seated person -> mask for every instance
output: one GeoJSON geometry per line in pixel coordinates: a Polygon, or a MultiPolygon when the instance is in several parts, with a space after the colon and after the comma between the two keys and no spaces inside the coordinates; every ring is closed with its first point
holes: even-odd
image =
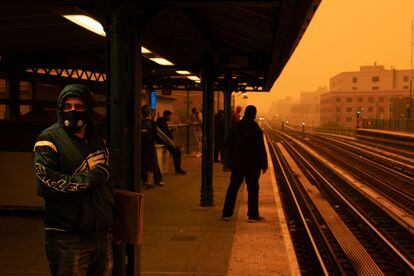
{"type": "Polygon", "coordinates": [[[181,168],[181,152],[180,148],[176,146],[173,140],[173,135],[168,125],[168,121],[170,121],[172,117],[172,112],[166,109],[163,113],[163,117],[158,118],[156,124],[157,122],[157,137],[158,137],[157,141],[165,145],[166,149],[170,152],[173,158],[174,165],[176,174],[183,174],[187,173],[181,168]]]}

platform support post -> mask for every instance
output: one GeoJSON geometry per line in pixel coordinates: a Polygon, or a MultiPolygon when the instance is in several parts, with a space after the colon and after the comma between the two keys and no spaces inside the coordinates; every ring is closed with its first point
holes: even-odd
{"type": "MultiPolygon", "coordinates": [[[[141,77],[141,51],[140,28],[137,14],[131,9],[124,7],[115,11],[107,16],[109,22],[106,26],[107,52],[107,102],[109,103],[107,113],[107,126],[110,149],[111,162],[114,173],[115,185],[119,188],[139,192],[141,179],[140,143],[141,115],[140,111],[141,77]]],[[[114,264],[113,275],[130,276],[140,275],[140,247],[131,244],[114,245],[114,264]]]]}
{"type": "Polygon", "coordinates": [[[214,81],[213,60],[213,55],[209,52],[204,52],[202,58],[203,62],[202,73],[203,101],[203,112],[202,155],[202,174],[201,187],[200,206],[204,207],[213,206],[214,204],[214,195],[212,179],[213,175],[213,129],[214,107],[214,92],[213,85],[214,81]]]}
{"type": "MultiPolygon", "coordinates": [[[[228,138],[229,138],[231,129],[232,111],[231,101],[232,95],[233,90],[231,84],[231,76],[230,74],[226,74],[225,78],[225,87],[223,92],[224,102],[224,138],[226,142],[228,138]]],[[[228,171],[229,169],[227,165],[228,165],[228,156],[227,149],[224,150],[223,167],[223,171],[228,171]]]]}

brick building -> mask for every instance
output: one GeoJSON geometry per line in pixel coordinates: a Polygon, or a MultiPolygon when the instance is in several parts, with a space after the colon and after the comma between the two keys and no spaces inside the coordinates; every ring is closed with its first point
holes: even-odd
{"type": "Polygon", "coordinates": [[[357,111],[360,111],[360,119],[390,119],[393,117],[392,104],[393,99],[403,99],[408,97],[410,92],[410,70],[385,69],[382,65],[374,65],[372,66],[361,66],[359,71],[351,72],[343,72],[331,78],[329,92],[321,95],[321,125],[327,126],[329,125],[333,126],[354,127],[357,125],[357,111]]]}

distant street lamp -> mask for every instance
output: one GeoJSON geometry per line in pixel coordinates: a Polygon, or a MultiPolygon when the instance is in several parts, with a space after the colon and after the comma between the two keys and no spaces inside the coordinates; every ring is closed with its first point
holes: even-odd
{"type": "Polygon", "coordinates": [[[359,121],[360,115],[362,110],[357,110],[356,113],[356,118],[357,124],[356,128],[359,128],[360,127],[359,124],[360,119],[359,121]]]}

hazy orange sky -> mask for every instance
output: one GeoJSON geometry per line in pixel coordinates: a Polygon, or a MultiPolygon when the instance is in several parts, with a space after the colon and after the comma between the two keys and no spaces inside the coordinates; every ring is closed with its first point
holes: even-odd
{"type": "Polygon", "coordinates": [[[308,28],[279,78],[275,83],[270,93],[259,95],[248,94],[248,104],[254,104],[263,112],[267,112],[272,101],[289,96],[298,98],[301,91],[315,91],[320,85],[329,88],[329,79],[340,72],[347,71],[358,71],[360,65],[370,65],[376,63],[388,69],[392,66],[398,69],[410,69],[411,21],[414,17],[414,0],[322,0],[322,1],[308,28]]]}

